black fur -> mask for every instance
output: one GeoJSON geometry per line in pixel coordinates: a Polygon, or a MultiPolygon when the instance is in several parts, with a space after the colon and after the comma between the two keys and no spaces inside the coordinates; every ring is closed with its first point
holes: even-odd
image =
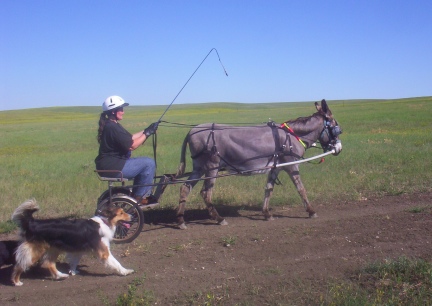
{"type": "Polygon", "coordinates": [[[75,252],[91,250],[95,250],[100,243],[99,224],[91,219],[76,219],[72,220],[68,219],[56,219],[48,220],[34,219],[31,217],[27,225],[27,230],[23,233],[27,242],[46,242],[51,246],[67,252],[75,252]]]}
{"type": "Polygon", "coordinates": [[[14,253],[17,248],[19,244],[19,241],[12,240],[9,240],[5,241],[0,241],[0,268],[4,265],[8,265],[15,264],[15,258],[14,253]]]}

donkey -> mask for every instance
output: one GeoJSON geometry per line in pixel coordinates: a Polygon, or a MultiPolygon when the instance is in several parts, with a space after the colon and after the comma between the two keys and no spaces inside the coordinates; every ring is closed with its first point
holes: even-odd
{"type": "Polygon", "coordinates": [[[300,177],[298,164],[276,167],[276,165],[295,161],[301,159],[307,149],[319,141],[324,151],[334,150],[334,155],[338,155],[343,148],[338,136],[343,133],[324,99],[320,105],[315,101],[317,112],[310,116],[287,121],[280,125],[270,122],[266,125],[248,126],[235,126],[207,123],[196,126],[190,130],[183,142],[180,163],[176,176],[184,174],[186,164],[185,160],[186,146],[189,144],[193,165],[193,170],[187,181],[181,186],[180,191],[179,205],[177,211],[177,221],[180,229],[187,229],[184,218],[186,200],[194,185],[205,175],[204,182],[200,193],[208,209],[211,218],[221,225],[228,225],[227,221],[219,215],[212,202],[212,191],[219,170],[224,170],[241,175],[248,175],[262,173],[268,173],[262,212],[266,220],[274,220],[269,210],[269,203],[278,174],[282,169],[287,172],[295,186],[310,217],[318,217],[308,200],[306,192],[300,177]]]}

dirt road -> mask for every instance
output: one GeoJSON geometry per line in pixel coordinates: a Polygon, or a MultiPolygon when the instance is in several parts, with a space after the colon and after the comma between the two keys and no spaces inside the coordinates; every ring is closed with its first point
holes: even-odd
{"type": "MultiPolygon", "coordinates": [[[[80,274],[61,281],[52,281],[45,270],[35,268],[23,274],[23,287],[13,287],[10,282],[11,267],[3,267],[0,271],[0,305],[112,305],[124,294],[128,292],[128,285],[134,284],[130,290],[134,298],[142,297],[150,305],[244,305],[307,304],[308,296],[326,293],[328,285],[336,280],[345,281],[355,274],[357,268],[376,260],[393,259],[403,256],[432,259],[432,193],[394,196],[349,203],[339,203],[315,204],[319,217],[310,220],[302,207],[289,208],[279,207],[273,209],[276,220],[265,222],[258,207],[237,209],[226,207],[219,208],[220,214],[227,217],[228,226],[218,226],[208,219],[207,210],[185,211],[189,230],[178,230],[175,226],[173,211],[157,210],[146,212],[146,224],[142,233],[133,243],[122,245],[113,245],[113,254],[127,268],[134,268],[137,273],[124,277],[110,274],[96,259],[86,256],[79,265],[80,274]],[[426,208],[417,213],[412,208],[426,208]]],[[[67,264],[58,263],[59,270],[67,272],[67,264]]],[[[8,238],[4,234],[1,240],[8,238]]]]}

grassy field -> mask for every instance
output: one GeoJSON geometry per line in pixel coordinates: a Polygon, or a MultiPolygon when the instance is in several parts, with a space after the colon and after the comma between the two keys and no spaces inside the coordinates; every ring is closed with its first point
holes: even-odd
{"type": "MultiPolygon", "coordinates": [[[[338,157],[330,156],[320,165],[304,164],[301,168],[302,177],[312,204],[322,201],[360,200],[365,197],[432,191],[432,168],[430,154],[432,150],[432,96],[393,100],[368,100],[328,101],[331,110],[343,129],[342,139],[343,151],[338,157]]],[[[97,125],[100,107],[56,107],[49,108],[9,111],[0,111],[0,170],[1,202],[0,223],[8,221],[14,209],[26,199],[34,197],[41,205],[40,216],[62,216],[66,215],[89,216],[93,214],[98,196],[106,189],[106,183],[100,182],[94,172],[94,159],[99,148],[96,139],[97,125]]],[[[173,105],[162,120],[190,125],[208,122],[246,124],[257,124],[271,120],[279,122],[315,113],[313,102],[305,103],[276,103],[254,104],[220,103],[185,105],[173,105]]],[[[232,177],[219,179],[214,192],[215,203],[261,206],[264,192],[265,176],[260,175],[249,177],[232,177]]],[[[157,174],[174,173],[179,163],[181,143],[189,128],[163,123],[158,130],[157,143],[157,174]]],[[[131,133],[141,130],[160,117],[167,106],[131,106],[126,109],[125,118],[122,123],[131,133]]],[[[300,198],[285,173],[281,174],[280,179],[284,185],[276,187],[271,205],[301,205],[300,198]]],[[[162,207],[169,207],[177,205],[179,186],[168,186],[162,200],[162,207]]],[[[134,156],[153,156],[152,142],[150,141],[134,152],[134,156]]],[[[202,184],[198,184],[191,194],[189,207],[202,204],[199,192],[202,184]]],[[[309,150],[307,157],[321,153],[317,150],[309,150]]]]}

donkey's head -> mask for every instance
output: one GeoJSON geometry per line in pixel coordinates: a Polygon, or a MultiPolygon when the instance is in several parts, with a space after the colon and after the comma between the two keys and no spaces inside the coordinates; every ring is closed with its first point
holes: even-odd
{"type": "Polygon", "coordinates": [[[323,116],[324,120],[324,124],[323,129],[318,139],[325,151],[335,150],[335,155],[339,154],[342,149],[342,145],[340,139],[339,141],[339,136],[342,132],[342,130],[338,124],[338,123],[334,118],[330,109],[327,104],[326,100],[324,98],[321,102],[321,105],[317,102],[314,103],[319,114],[323,116]]]}

